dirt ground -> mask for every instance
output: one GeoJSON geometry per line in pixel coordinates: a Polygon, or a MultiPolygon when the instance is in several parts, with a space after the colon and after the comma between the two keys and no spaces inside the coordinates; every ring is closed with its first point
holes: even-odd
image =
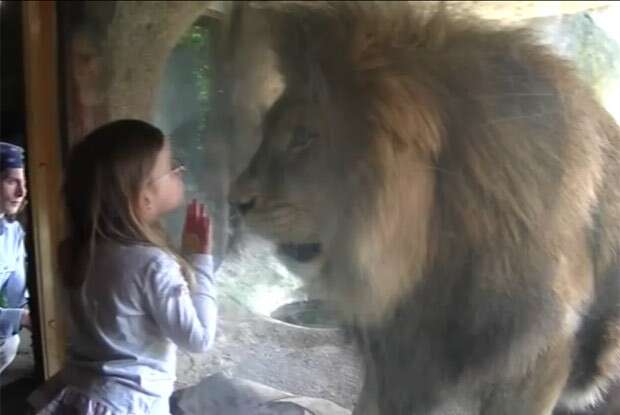
{"type": "Polygon", "coordinates": [[[361,387],[362,368],[355,345],[347,342],[339,329],[312,329],[295,326],[252,314],[239,307],[221,305],[218,332],[214,348],[203,356],[180,351],[177,372],[178,379],[177,387],[182,388],[198,383],[202,378],[220,372],[230,376],[251,380],[289,393],[330,400],[348,409],[352,408],[361,387]]]}

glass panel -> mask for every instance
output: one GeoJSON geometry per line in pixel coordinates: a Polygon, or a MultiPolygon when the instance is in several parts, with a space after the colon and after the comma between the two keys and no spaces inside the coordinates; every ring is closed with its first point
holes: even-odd
{"type": "MultiPolygon", "coordinates": [[[[187,197],[206,202],[215,223],[215,246],[221,311],[216,345],[210,352],[195,356],[179,351],[177,388],[190,386],[215,373],[251,380],[293,394],[327,399],[351,411],[362,386],[363,368],[351,327],[337,319],[335,310],[325,302],[327,295],[312,291],[318,280],[306,277],[324,269],[312,261],[289,262],[282,257],[311,258],[323,248],[313,243],[277,245],[249,231],[239,212],[231,212],[227,201],[231,184],[246,167],[261,143],[264,117],[285,86],[272,50],[268,48],[265,23],[254,13],[240,24],[238,50],[217,50],[221,37],[235,31],[225,25],[232,9],[222,2],[80,2],[58,2],[63,50],[61,59],[64,76],[66,135],[72,144],[94,128],[110,120],[129,117],[150,120],[169,136],[175,154],[187,165],[187,197]]],[[[592,85],[610,112],[620,119],[620,50],[615,22],[620,21],[617,6],[594,10],[550,8],[548,2],[542,12],[529,2],[499,2],[489,9],[481,2],[453,2],[485,17],[499,18],[497,25],[520,23],[537,31],[539,39],[574,62],[580,75],[592,85]]],[[[275,398],[279,392],[234,384],[215,376],[203,384],[207,391],[248,390],[275,398]]],[[[183,213],[180,209],[167,219],[166,228],[177,245],[180,241],[183,213]]],[[[198,389],[187,389],[189,394],[176,397],[201,401],[205,409],[226,394],[190,395],[198,389]]],[[[329,228],[331,216],[324,215],[320,226],[329,228]]],[[[286,170],[272,171],[276,184],[286,170]]],[[[343,83],[355,72],[353,68],[343,76],[343,83]]],[[[339,194],[343,200],[356,200],[349,194],[339,194]]],[[[307,131],[297,131],[302,144],[307,131]]],[[[503,105],[497,99],[488,102],[495,106],[503,105]]],[[[348,213],[358,208],[344,204],[348,213]]]]}

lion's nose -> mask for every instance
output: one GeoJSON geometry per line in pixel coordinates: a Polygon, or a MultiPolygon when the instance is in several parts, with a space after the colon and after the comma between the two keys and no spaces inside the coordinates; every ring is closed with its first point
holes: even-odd
{"type": "Polygon", "coordinates": [[[245,215],[252,209],[257,209],[259,192],[257,190],[257,182],[246,172],[237,179],[231,187],[228,199],[229,203],[235,212],[241,215],[245,215]]]}
{"type": "Polygon", "coordinates": [[[243,215],[244,215],[250,210],[254,208],[256,204],[256,197],[251,197],[251,198],[243,200],[238,201],[236,205],[237,208],[239,212],[243,215]]]}

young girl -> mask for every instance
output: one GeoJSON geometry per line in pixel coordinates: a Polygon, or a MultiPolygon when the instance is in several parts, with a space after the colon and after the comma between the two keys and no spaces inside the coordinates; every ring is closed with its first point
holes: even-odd
{"type": "Polygon", "coordinates": [[[205,352],[214,341],[217,312],[210,251],[210,222],[203,206],[192,202],[188,208],[183,238],[183,247],[191,266],[168,245],[159,223],[161,216],[180,206],[183,200],[182,166],[172,164],[170,146],[160,130],[142,121],[119,120],[98,128],[73,148],[69,158],[64,191],[70,234],[61,254],[61,274],[69,293],[70,339],[65,367],[28,399],[35,414],[169,415],[169,398],[175,379],[177,345],[192,352],[205,352]]]}

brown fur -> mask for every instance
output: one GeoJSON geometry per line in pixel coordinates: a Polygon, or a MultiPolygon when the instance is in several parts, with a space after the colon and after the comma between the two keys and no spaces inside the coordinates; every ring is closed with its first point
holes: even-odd
{"type": "Polygon", "coordinates": [[[273,32],[287,89],[265,117],[263,141],[250,165],[232,189],[232,201],[242,206],[248,226],[280,243],[321,243],[321,280],[327,296],[339,304],[345,316],[359,325],[367,367],[366,381],[356,414],[550,414],[555,407],[579,408],[596,402],[620,370],[620,133],[617,125],[566,63],[535,43],[524,30],[495,30],[482,22],[421,13],[406,3],[345,2],[300,4],[294,2],[262,5],[273,32]]]}

